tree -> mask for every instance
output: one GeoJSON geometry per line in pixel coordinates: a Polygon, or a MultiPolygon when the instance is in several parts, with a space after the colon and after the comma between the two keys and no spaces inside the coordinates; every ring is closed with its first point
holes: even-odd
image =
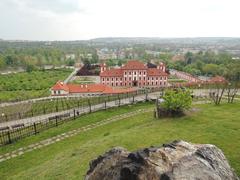
{"type": "Polygon", "coordinates": [[[192,99],[191,93],[189,90],[185,89],[176,89],[174,90],[167,90],[163,96],[163,100],[164,100],[161,105],[160,105],[163,110],[164,111],[169,115],[179,115],[183,114],[184,110],[188,109],[191,107],[192,99]]]}
{"type": "Polygon", "coordinates": [[[225,78],[229,81],[229,83],[227,87],[227,95],[228,103],[233,103],[234,99],[235,98],[237,93],[240,86],[240,70],[239,72],[240,66],[240,62],[236,62],[236,63],[229,64],[224,74],[225,78]]]}
{"type": "Polygon", "coordinates": [[[219,66],[215,64],[206,64],[203,68],[203,72],[208,75],[213,75],[214,76],[218,74],[219,74],[219,66]]]}

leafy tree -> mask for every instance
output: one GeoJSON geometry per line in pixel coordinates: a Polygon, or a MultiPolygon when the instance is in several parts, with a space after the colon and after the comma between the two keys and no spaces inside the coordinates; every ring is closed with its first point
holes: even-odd
{"type": "Polygon", "coordinates": [[[70,59],[67,64],[69,66],[74,66],[75,62],[74,60],[70,59]]]}
{"type": "Polygon", "coordinates": [[[183,89],[178,89],[174,90],[167,90],[164,95],[163,98],[164,100],[161,106],[164,110],[172,115],[182,114],[184,110],[188,109],[191,107],[192,99],[191,93],[189,90],[183,89]]]}
{"type": "Polygon", "coordinates": [[[219,66],[216,64],[206,64],[203,68],[203,72],[208,75],[213,75],[214,76],[218,74],[219,74],[219,66]]]}

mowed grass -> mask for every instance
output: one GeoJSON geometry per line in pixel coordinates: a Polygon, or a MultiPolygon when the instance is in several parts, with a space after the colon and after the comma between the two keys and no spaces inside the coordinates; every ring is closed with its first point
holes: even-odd
{"type": "MultiPolygon", "coordinates": [[[[0,175],[1,179],[83,179],[84,175],[89,167],[89,161],[113,147],[118,146],[124,147],[131,151],[141,148],[153,145],[160,145],[176,139],[180,139],[195,143],[207,143],[214,144],[223,150],[231,165],[236,171],[239,176],[240,174],[240,118],[239,103],[233,104],[225,104],[218,106],[210,105],[212,104],[194,106],[194,110],[185,117],[177,118],[171,118],[158,120],[153,118],[153,113],[142,113],[133,117],[122,120],[93,129],[44,148],[27,153],[22,156],[0,163],[0,175]]],[[[134,110],[140,108],[152,108],[153,104],[140,104],[140,105],[129,107],[123,107],[119,109],[114,109],[105,112],[103,111],[84,116],[75,121],[65,124],[61,127],[55,128],[33,137],[27,138],[13,145],[4,147],[2,152],[11,150],[16,147],[20,147],[32,142],[51,136],[58,133],[82,126],[82,123],[96,122],[116,114],[134,110]]]]}

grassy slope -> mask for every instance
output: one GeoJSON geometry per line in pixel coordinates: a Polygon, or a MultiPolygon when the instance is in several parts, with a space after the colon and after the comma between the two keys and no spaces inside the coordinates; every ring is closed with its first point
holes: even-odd
{"type": "MultiPolygon", "coordinates": [[[[177,139],[181,139],[196,143],[209,143],[214,144],[223,150],[235,170],[240,176],[240,156],[239,152],[240,148],[240,119],[239,104],[227,104],[216,107],[212,105],[197,105],[198,111],[186,117],[172,119],[156,120],[152,118],[152,113],[147,113],[141,114],[132,118],[112,123],[102,127],[97,128],[49,146],[26,154],[22,156],[7,161],[0,164],[0,177],[3,179],[8,177],[10,179],[26,179],[35,177],[37,179],[81,179],[88,168],[88,162],[112,147],[117,146],[122,146],[130,150],[134,150],[152,145],[157,145],[177,139]]],[[[90,115],[92,121],[98,120],[108,116],[108,112],[98,112],[102,116],[98,118],[97,113],[90,115]]],[[[28,144],[28,141],[32,141],[38,136],[24,140],[21,144],[28,144]]],[[[81,124],[75,124],[77,128],[81,124]]],[[[67,124],[62,127],[66,129],[67,124]]],[[[87,116],[83,117],[87,120],[87,116]]],[[[11,148],[6,146],[6,149],[11,148]]],[[[47,134],[51,134],[49,131],[47,134]]]]}

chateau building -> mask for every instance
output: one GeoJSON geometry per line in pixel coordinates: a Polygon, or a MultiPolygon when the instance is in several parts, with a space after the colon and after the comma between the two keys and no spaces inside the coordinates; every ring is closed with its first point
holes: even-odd
{"type": "Polygon", "coordinates": [[[116,86],[138,87],[164,87],[168,86],[168,75],[166,72],[166,67],[164,63],[160,63],[156,68],[150,68],[145,64],[139,61],[135,60],[131,60],[121,67],[117,69],[110,69],[104,64],[101,65],[100,80],[101,84],[107,85],[115,87],[116,86]]]}

